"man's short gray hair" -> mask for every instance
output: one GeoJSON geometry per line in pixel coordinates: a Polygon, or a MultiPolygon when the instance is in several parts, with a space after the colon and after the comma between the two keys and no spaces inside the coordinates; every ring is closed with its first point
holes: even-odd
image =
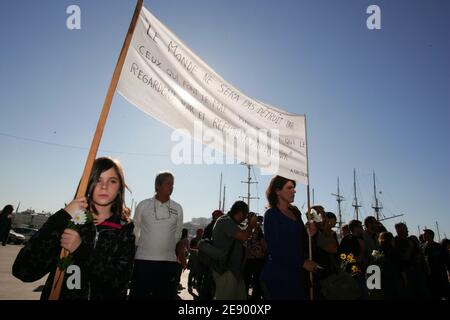
{"type": "Polygon", "coordinates": [[[167,178],[171,178],[174,179],[174,177],[172,173],[168,171],[164,171],[159,173],[158,174],[155,179],[155,192],[157,191],[157,187],[162,185],[162,184],[167,178]]]}

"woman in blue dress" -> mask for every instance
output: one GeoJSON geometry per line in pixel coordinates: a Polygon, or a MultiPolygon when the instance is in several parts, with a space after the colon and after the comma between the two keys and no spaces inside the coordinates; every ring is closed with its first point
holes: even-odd
{"type": "MultiPolygon", "coordinates": [[[[296,182],[280,176],[275,176],[271,181],[266,193],[270,208],[266,212],[264,218],[264,235],[266,240],[269,256],[261,274],[262,281],[266,291],[266,298],[276,300],[303,300],[308,299],[306,287],[306,271],[312,272],[317,269],[317,264],[313,261],[308,260],[307,252],[308,244],[308,237],[306,228],[302,220],[300,211],[296,207],[291,205],[294,200],[296,182]]],[[[316,231],[311,228],[309,232],[313,233],[316,231]]]]}

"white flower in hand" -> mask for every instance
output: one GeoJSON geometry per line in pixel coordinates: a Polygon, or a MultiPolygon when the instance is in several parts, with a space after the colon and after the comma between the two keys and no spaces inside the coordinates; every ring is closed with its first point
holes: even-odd
{"type": "Polygon", "coordinates": [[[383,253],[377,250],[373,250],[372,252],[372,256],[376,258],[382,257],[383,255],[383,253]]]}
{"type": "Polygon", "coordinates": [[[312,221],[317,223],[322,222],[322,218],[321,217],[317,212],[315,209],[310,209],[309,213],[307,215],[308,220],[311,221],[312,219],[312,221]]]}
{"type": "Polygon", "coordinates": [[[80,209],[78,209],[74,214],[71,220],[75,225],[81,225],[86,223],[87,219],[87,217],[84,211],[80,209]]]}

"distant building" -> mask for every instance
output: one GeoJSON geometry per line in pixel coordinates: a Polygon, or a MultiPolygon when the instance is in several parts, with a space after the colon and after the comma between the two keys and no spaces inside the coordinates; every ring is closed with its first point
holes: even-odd
{"type": "Polygon", "coordinates": [[[188,229],[188,238],[191,239],[195,237],[196,235],[197,229],[204,229],[208,225],[211,220],[212,219],[208,218],[201,217],[199,218],[194,218],[189,222],[185,222],[182,227],[188,229]]]}
{"type": "Polygon", "coordinates": [[[13,219],[12,223],[13,227],[28,227],[37,228],[39,229],[47,220],[50,217],[51,213],[37,213],[33,210],[32,209],[28,209],[28,210],[13,215],[13,219]]]}
{"type": "Polygon", "coordinates": [[[208,225],[211,220],[211,218],[200,217],[198,218],[192,218],[192,224],[202,225],[204,226],[208,225]]]}

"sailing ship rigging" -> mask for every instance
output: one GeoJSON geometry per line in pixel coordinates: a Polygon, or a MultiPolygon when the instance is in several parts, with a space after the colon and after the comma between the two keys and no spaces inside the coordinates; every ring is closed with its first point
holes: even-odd
{"type": "MultiPolygon", "coordinates": [[[[382,212],[383,207],[381,202],[379,198],[379,194],[381,194],[381,191],[377,192],[375,170],[372,174],[373,180],[373,202],[372,207],[374,211],[373,215],[379,222],[403,216],[405,214],[398,214],[390,216],[385,216],[382,212]]],[[[354,210],[354,219],[362,221],[363,219],[361,212],[362,205],[358,198],[357,193],[356,170],[355,168],[353,171],[353,197],[352,206],[354,210]]],[[[338,225],[337,227],[340,232],[344,223],[343,219],[342,204],[341,204],[346,198],[341,194],[339,176],[337,179],[337,193],[330,193],[336,198],[338,210],[338,225]]]]}

